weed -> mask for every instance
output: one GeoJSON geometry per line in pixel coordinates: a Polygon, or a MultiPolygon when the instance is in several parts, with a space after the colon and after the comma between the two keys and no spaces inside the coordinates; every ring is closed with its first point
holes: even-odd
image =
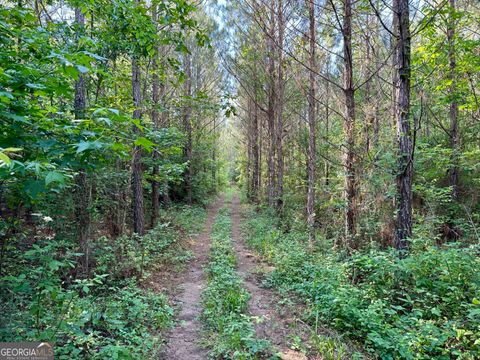
{"type": "Polygon", "coordinates": [[[247,307],[250,296],[242,286],[242,282],[236,271],[236,258],[231,239],[231,219],[229,209],[224,207],[219,213],[213,227],[211,252],[209,258],[209,264],[207,270],[208,284],[202,296],[202,300],[204,308],[202,316],[207,331],[205,338],[208,346],[212,348],[211,355],[216,358],[237,359],[257,359],[268,349],[269,345],[268,341],[256,339],[252,316],[248,315],[247,307]]]}

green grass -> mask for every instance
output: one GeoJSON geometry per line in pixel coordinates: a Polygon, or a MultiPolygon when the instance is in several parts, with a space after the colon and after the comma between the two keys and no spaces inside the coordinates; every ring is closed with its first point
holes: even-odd
{"type": "Polygon", "coordinates": [[[202,296],[202,301],[204,309],[202,315],[206,330],[204,338],[207,345],[211,350],[211,356],[215,358],[230,359],[257,359],[268,349],[269,345],[267,341],[256,338],[253,320],[248,314],[248,302],[250,295],[242,286],[242,282],[236,271],[236,258],[231,239],[231,217],[229,208],[222,208],[219,213],[213,227],[211,252],[209,258],[209,264],[207,268],[208,284],[202,296]]]}

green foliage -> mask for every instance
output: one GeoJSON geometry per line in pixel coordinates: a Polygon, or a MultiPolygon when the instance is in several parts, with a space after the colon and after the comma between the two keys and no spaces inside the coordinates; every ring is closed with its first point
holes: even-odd
{"type": "Polygon", "coordinates": [[[249,244],[262,254],[275,268],[268,278],[269,284],[289,293],[295,293],[308,304],[308,321],[315,329],[320,324],[330,326],[363,345],[367,351],[383,359],[448,359],[452,358],[471,359],[480,357],[480,320],[479,313],[480,277],[477,270],[480,264],[478,258],[479,246],[465,247],[455,244],[440,248],[429,245],[420,247],[406,258],[399,258],[394,251],[367,250],[356,254],[350,258],[344,259],[336,254],[305,253],[305,236],[294,232],[284,236],[272,227],[273,219],[266,214],[250,213],[247,230],[249,244]]]}
{"type": "MultiPolygon", "coordinates": [[[[79,258],[82,254],[75,252],[75,246],[70,241],[43,236],[30,243],[30,234],[26,233],[4,245],[1,261],[2,276],[0,280],[0,310],[3,315],[0,337],[3,341],[40,340],[50,341],[56,344],[56,356],[65,359],[81,358],[98,359],[112,358],[131,359],[152,359],[161,345],[160,331],[172,324],[173,311],[165,296],[141,289],[134,275],[146,277],[160,265],[180,266],[189,259],[189,253],[182,247],[181,239],[201,230],[205,219],[205,209],[197,207],[174,207],[161,211],[158,226],[142,238],[123,236],[113,241],[105,237],[96,240],[91,248],[95,266],[95,274],[86,279],[76,277],[74,272],[79,258]]],[[[51,232],[50,224],[52,219],[42,216],[37,227],[37,236],[51,232]]]]}
{"type": "Polygon", "coordinates": [[[169,326],[173,312],[164,296],[141,290],[134,281],[112,283],[106,275],[96,275],[87,280],[72,279],[68,272],[75,266],[75,259],[79,254],[72,253],[67,244],[59,241],[39,240],[25,254],[13,251],[8,252],[10,261],[15,261],[16,266],[9,265],[8,275],[1,278],[1,299],[2,325],[0,329],[0,338],[4,341],[49,341],[56,345],[56,356],[62,359],[86,358],[99,359],[112,358],[135,359],[139,358],[148,359],[158,349],[160,338],[152,333],[169,326]]]}
{"type": "Polygon", "coordinates": [[[208,277],[208,284],[202,296],[202,301],[204,308],[202,316],[207,330],[206,340],[208,345],[212,348],[212,354],[215,358],[236,359],[258,359],[269,348],[268,341],[256,339],[252,319],[247,313],[247,306],[250,295],[242,286],[242,282],[235,269],[236,261],[235,253],[231,241],[231,221],[229,209],[223,208],[218,215],[212,232],[212,244],[207,271],[208,277]]]}
{"type": "Polygon", "coordinates": [[[189,236],[200,231],[205,220],[206,210],[200,207],[179,206],[161,211],[158,225],[143,237],[125,235],[115,239],[104,237],[97,240],[93,249],[93,253],[97,262],[97,271],[102,272],[108,272],[113,279],[122,279],[134,276],[148,277],[150,272],[165,264],[176,265],[182,265],[190,258],[190,254],[185,250],[181,241],[185,236],[189,236]]]}

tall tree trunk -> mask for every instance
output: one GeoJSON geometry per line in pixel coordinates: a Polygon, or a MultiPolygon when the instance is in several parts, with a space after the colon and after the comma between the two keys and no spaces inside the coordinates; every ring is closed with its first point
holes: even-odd
{"type": "Polygon", "coordinates": [[[259,132],[258,117],[257,94],[256,83],[254,92],[255,100],[253,106],[254,106],[253,111],[252,125],[253,131],[253,169],[253,197],[252,199],[254,203],[258,203],[259,189],[260,184],[259,182],[260,178],[259,153],[259,132]]]}
{"type": "Polygon", "coordinates": [[[314,0],[307,0],[309,11],[309,35],[310,39],[309,48],[309,65],[310,69],[309,74],[308,112],[309,141],[308,146],[307,168],[308,178],[307,203],[307,221],[310,247],[312,246],[315,240],[315,231],[314,227],[315,223],[315,186],[316,146],[316,83],[314,70],[316,70],[316,51],[315,53],[316,44],[315,6],[314,0]]]}
{"type": "MultiPolygon", "coordinates": [[[[90,254],[90,249],[89,242],[91,234],[91,217],[89,209],[91,205],[92,192],[91,185],[87,171],[83,165],[79,170],[76,180],[76,188],[77,192],[76,201],[76,231],[77,239],[82,255],[81,260],[83,269],[88,276],[89,272],[90,254]]],[[[84,75],[80,74],[75,84],[74,107],[74,114],[76,119],[84,119],[86,106],[86,79],[84,75]]],[[[85,17],[80,8],[75,8],[75,24],[77,27],[77,41],[84,31],[85,23],[85,17]]]]}
{"type": "Polygon", "coordinates": [[[246,168],[246,174],[247,196],[248,200],[252,201],[253,187],[253,178],[252,163],[253,153],[252,149],[253,147],[252,140],[253,136],[252,131],[252,103],[251,99],[248,99],[248,115],[246,119],[247,137],[247,156],[245,170],[246,168]]]}
{"type": "Polygon", "coordinates": [[[264,127],[263,122],[263,113],[258,114],[258,110],[257,112],[258,128],[259,135],[258,136],[258,197],[257,202],[260,202],[260,198],[262,193],[262,179],[263,159],[263,140],[264,138],[263,133],[264,127]]]}
{"type": "MultiPolygon", "coordinates": [[[[170,126],[169,121],[167,109],[167,80],[163,79],[160,83],[160,98],[162,102],[162,109],[160,117],[160,128],[167,128],[170,126]]],[[[163,188],[162,194],[163,200],[163,206],[168,207],[171,201],[170,196],[169,182],[166,178],[162,186],[163,188]]],[[[162,53],[162,56],[166,56],[166,54],[162,53]]]]}
{"type": "Polygon", "coordinates": [[[269,34],[267,34],[267,45],[269,50],[268,61],[268,103],[267,107],[268,149],[267,170],[268,182],[268,186],[267,193],[269,206],[273,206],[275,202],[276,176],[275,167],[275,155],[276,145],[275,122],[276,94],[275,53],[275,1],[271,0],[271,4],[270,25],[269,34]]]}
{"type": "MultiPolygon", "coordinates": [[[[132,163],[132,184],[134,232],[141,236],[143,236],[145,232],[144,207],[143,194],[143,186],[142,181],[143,177],[142,160],[142,148],[139,146],[135,146],[134,149],[132,163]]],[[[140,120],[142,115],[141,110],[141,69],[135,54],[132,59],[132,94],[134,106],[133,119],[137,119],[140,120]]],[[[133,125],[134,134],[139,134],[139,130],[137,126],[133,125]]],[[[139,5],[139,0],[135,0],[135,4],[139,5]]]]}
{"type": "Polygon", "coordinates": [[[254,108],[254,101],[249,97],[247,98],[248,106],[248,114],[246,127],[247,129],[247,156],[247,170],[248,174],[247,179],[247,193],[249,201],[253,201],[254,195],[254,191],[255,185],[253,165],[254,161],[253,141],[255,136],[254,133],[253,121],[254,113],[253,106],[254,108]]]}
{"type": "Polygon", "coordinates": [[[448,46],[449,68],[450,72],[449,76],[451,83],[449,90],[449,95],[451,96],[450,111],[450,143],[452,152],[450,174],[450,185],[452,189],[452,198],[455,202],[458,198],[458,176],[459,172],[458,157],[459,136],[458,131],[458,104],[456,98],[456,76],[455,31],[455,19],[456,5],[455,0],[449,0],[450,8],[449,22],[447,32],[448,46]]]}
{"type": "Polygon", "coordinates": [[[398,73],[396,69],[397,64],[398,53],[397,55],[398,47],[398,42],[397,40],[399,28],[398,20],[399,22],[399,16],[395,14],[395,9],[398,9],[399,3],[398,5],[399,0],[392,0],[393,17],[392,20],[392,36],[390,37],[391,41],[392,53],[392,85],[391,89],[392,93],[391,98],[391,113],[392,125],[395,129],[397,125],[397,108],[396,92],[398,80],[398,73]]]}
{"type": "MultiPolygon", "coordinates": [[[[159,62],[160,52],[159,45],[155,45],[154,57],[152,63],[152,111],[151,116],[154,130],[157,131],[159,127],[159,113],[158,109],[160,98],[160,81],[158,72],[159,70],[159,62]]],[[[159,154],[158,149],[155,148],[153,152],[153,168],[152,175],[153,179],[151,183],[151,201],[152,205],[151,214],[151,223],[150,221],[151,228],[155,227],[157,220],[159,209],[159,184],[156,178],[159,174],[159,167],[157,163],[160,157],[159,154]]],[[[157,9],[155,5],[153,6],[152,15],[153,21],[156,23],[158,19],[157,9]]]]}
{"type": "Polygon", "coordinates": [[[398,250],[407,250],[409,247],[408,239],[412,237],[412,192],[413,170],[413,144],[411,127],[410,122],[410,92],[411,70],[410,66],[411,52],[411,43],[409,12],[409,0],[395,0],[397,7],[393,9],[394,14],[397,18],[397,28],[395,32],[397,36],[396,49],[395,53],[396,57],[396,81],[395,104],[399,158],[399,166],[397,178],[397,217],[395,239],[395,245],[398,250]]]}
{"type": "MultiPolygon", "coordinates": [[[[328,145],[329,139],[330,117],[330,83],[327,81],[325,81],[325,136],[324,134],[325,141],[328,145]]],[[[329,179],[330,177],[330,166],[329,161],[325,159],[324,164],[324,182],[326,187],[328,187],[330,183],[329,179]]],[[[330,73],[330,62],[327,58],[327,77],[330,73]]]]}
{"type": "MultiPolygon", "coordinates": [[[[142,180],[143,178],[142,159],[142,148],[139,146],[135,146],[132,161],[132,182],[133,204],[133,208],[134,232],[141,236],[145,234],[144,215],[143,188],[142,180]]],[[[138,63],[138,59],[134,58],[132,60],[132,88],[133,100],[135,109],[133,113],[133,119],[141,119],[141,112],[140,108],[141,104],[140,68],[138,63]]],[[[134,133],[139,135],[139,130],[134,124],[134,133]]]]}
{"type": "Polygon", "coordinates": [[[355,241],[356,229],[356,177],[354,147],[355,147],[355,93],[353,81],[353,64],[352,41],[352,28],[351,24],[352,12],[352,0],[344,0],[343,37],[344,47],[343,51],[344,63],[344,96],[345,100],[344,119],[344,131],[346,140],[346,144],[343,157],[343,164],[345,175],[345,198],[346,202],[345,215],[345,244],[347,249],[351,249],[356,247],[355,241]]]}
{"type": "Polygon", "coordinates": [[[217,145],[218,147],[217,141],[216,128],[217,126],[216,121],[216,117],[214,117],[213,120],[213,133],[214,143],[212,147],[212,160],[213,164],[212,169],[212,177],[214,184],[215,188],[215,192],[217,189],[217,185],[218,187],[217,180],[217,145]]]}
{"type": "MultiPolygon", "coordinates": [[[[364,133],[365,152],[368,153],[371,151],[372,144],[371,137],[371,131],[373,127],[374,119],[374,113],[372,109],[373,102],[378,102],[378,99],[372,97],[372,88],[371,83],[374,77],[371,77],[365,85],[365,95],[366,105],[364,125],[363,127],[364,133]]],[[[365,52],[366,56],[365,67],[365,77],[372,76],[369,72],[370,67],[372,62],[371,58],[370,43],[370,33],[367,28],[365,36],[365,52]]],[[[366,19],[367,23],[370,23],[370,18],[368,14],[366,19]]]]}
{"type": "MultiPolygon", "coordinates": [[[[188,163],[184,178],[185,182],[187,196],[187,200],[188,204],[192,204],[193,200],[192,195],[192,181],[193,171],[191,162],[192,160],[192,128],[190,116],[191,112],[190,104],[186,104],[184,110],[183,123],[185,132],[187,137],[185,147],[185,153],[186,159],[188,163]]],[[[191,55],[186,53],[184,58],[185,64],[184,63],[186,77],[184,85],[185,97],[191,97],[192,88],[191,81],[192,72],[191,65],[191,55]]]]}
{"type": "Polygon", "coordinates": [[[277,214],[283,214],[284,174],[284,165],[283,142],[283,130],[284,132],[283,116],[285,91],[284,74],[284,56],[283,52],[285,32],[285,20],[283,10],[283,0],[278,0],[278,66],[278,74],[277,85],[278,89],[277,94],[278,94],[277,111],[276,136],[276,161],[277,168],[276,173],[277,177],[275,194],[276,200],[276,206],[277,214]]]}

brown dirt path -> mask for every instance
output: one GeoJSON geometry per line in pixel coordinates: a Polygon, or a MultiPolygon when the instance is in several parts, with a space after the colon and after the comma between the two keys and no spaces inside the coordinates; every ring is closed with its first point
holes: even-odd
{"type": "Polygon", "coordinates": [[[204,231],[194,239],[194,243],[192,247],[192,251],[195,257],[189,264],[184,274],[176,279],[174,282],[180,286],[180,290],[176,296],[175,301],[181,309],[177,317],[178,321],[177,325],[170,331],[166,347],[160,355],[160,359],[165,360],[203,360],[207,359],[207,351],[201,347],[198,343],[201,337],[201,324],[198,318],[201,313],[201,296],[205,283],[205,278],[203,267],[206,263],[208,254],[210,247],[210,237],[215,217],[219,209],[223,204],[223,199],[219,199],[209,208],[207,220],[205,226],[204,231]]]}
{"type": "Polygon", "coordinates": [[[273,291],[260,286],[259,281],[255,276],[255,270],[260,265],[255,257],[245,244],[240,229],[241,219],[241,205],[237,194],[235,194],[232,201],[232,237],[237,255],[237,271],[243,280],[244,286],[247,289],[251,296],[249,303],[249,310],[252,316],[259,317],[260,321],[256,326],[256,333],[258,337],[268,339],[278,352],[281,358],[286,359],[306,359],[305,355],[289,349],[288,342],[292,334],[291,324],[295,321],[286,313],[280,313],[278,305],[278,300],[273,291]]]}

